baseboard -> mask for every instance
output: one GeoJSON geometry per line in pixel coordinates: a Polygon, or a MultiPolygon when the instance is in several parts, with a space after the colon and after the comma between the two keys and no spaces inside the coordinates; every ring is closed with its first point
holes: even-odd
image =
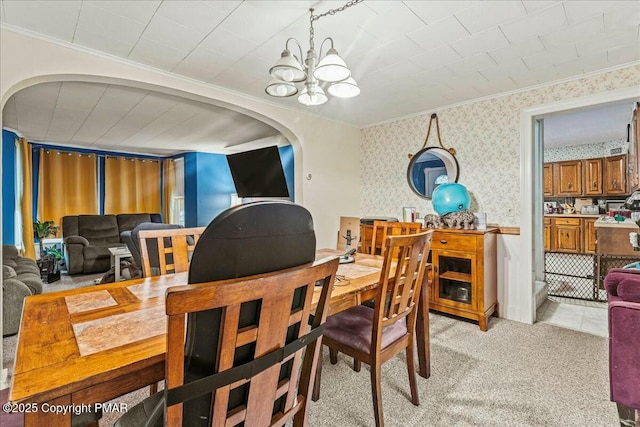
{"type": "Polygon", "coordinates": [[[546,299],[547,299],[548,295],[548,286],[546,282],[540,281],[536,281],[535,284],[535,291],[534,295],[536,303],[536,308],[539,308],[546,299]]]}

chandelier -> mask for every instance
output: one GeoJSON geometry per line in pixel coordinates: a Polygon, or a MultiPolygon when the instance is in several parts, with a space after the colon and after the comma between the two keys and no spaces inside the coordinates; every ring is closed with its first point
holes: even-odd
{"type": "Polygon", "coordinates": [[[351,72],[334,47],[333,39],[329,37],[325,38],[320,46],[320,55],[317,55],[314,45],[314,32],[313,23],[322,17],[335,14],[364,0],[352,0],[339,8],[330,10],[324,14],[314,15],[314,9],[310,7],[310,30],[309,49],[303,64],[302,59],[302,48],[299,42],[294,38],[289,38],[286,42],[281,57],[269,71],[271,79],[265,90],[267,94],[276,97],[288,97],[296,95],[299,91],[295,83],[304,82],[304,87],[297,100],[304,105],[311,106],[324,104],[329,99],[320,85],[323,82],[329,84],[327,91],[333,96],[341,98],[349,98],[357,96],[360,92],[355,80],[351,76],[351,72]],[[298,46],[300,57],[293,56],[289,48],[289,42],[293,42],[298,46]],[[326,41],[331,45],[323,58],[322,51],[326,41]],[[318,57],[322,59],[318,63],[318,57]]]}

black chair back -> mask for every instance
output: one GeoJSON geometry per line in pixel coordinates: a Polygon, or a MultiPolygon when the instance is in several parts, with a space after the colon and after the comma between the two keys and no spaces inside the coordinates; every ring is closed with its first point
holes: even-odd
{"type": "MultiPolygon", "coordinates": [[[[288,202],[255,202],[230,208],[219,215],[210,223],[200,238],[193,253],[189,273],[189,283],[202,283],[276,271],[300,265],[314,261],[316,241],[311,214],[304,207],[288,202]]],[[[222,311],[218,309],[188,314],[185,350],[185,383],[216,373],[219,335],[222,311]]],[[[183,403],[183,425],[209,425],[211,396],[205,395],[183,403]]],[[[260,307],[256,302],[243,304],[241,308],[239,327],[257,323],[260,307]]],[[[253,348],[247,346],[237,351],[234,366],[251,361],[254,357],[253,348]]],[[[229,408],[242,405],[246,398],[241,387],[229,397],[229,408]]]]}

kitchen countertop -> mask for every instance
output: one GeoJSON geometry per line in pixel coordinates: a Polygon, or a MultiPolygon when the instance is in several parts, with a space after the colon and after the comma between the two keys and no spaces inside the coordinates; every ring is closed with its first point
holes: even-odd
{"type": "Polygon", "coordinates": [[[604,217],[596,221],[595,226],[598,227],[629,228],[637,232],[639,228],[635,221],[630,220],[632,219],[625,218],[625,220],[620,222],[616,221],[613,217],[604,216],[604,217]]]}
{"type": "Polygon", "coordinates": [[[564,214],[544,214],[544,217],[566,218],[600,218],[598,217],[605,215],[603,214],[582,214],[578,213],[570,214],[566,214],[562,213],[564,214]]]}

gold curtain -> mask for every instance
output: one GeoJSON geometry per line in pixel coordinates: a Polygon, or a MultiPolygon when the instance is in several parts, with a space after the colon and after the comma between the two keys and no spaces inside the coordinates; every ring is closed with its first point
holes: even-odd
{"type": "Polygon", "coordinates": [[[20,202],[22,222],[22,245],[24,252],[24,256],[35,260],[35,247],[34,242],[32,196],[32,147],[25,138],[20,138],[15,141],[19,147],[19,156],[21,163],[22,177],[22,191],[20,197],[20,202]]]}
{"type": "Polygon", "coordinates": [[[97,173],[96,156],[92,154],[79,153],[45,149],[40,149],[40,165],[38,185],[38,220],[43,221],[52,220],[56,225],[61,225],[61,218],[66,215],[91,214],[98,214],[97,173]]]}
{"type": "Polygon", "coordinates": [[[161,211],[160,194],[160,162],[156,160],[118,157],[106,157],[105,162],[105,199],[104,210],[105,214],[136,213],[156,213],[161,211]]]}
{"type": "Polygon", "coordinates": [[[163,169],[163,180],[164,184],[163,201],[163,221],[166,223],[175,223],[172,213],[173,203],[173,195],[175,184],[175,173],[174,160],[170,159],[166,159],[162,161],[163,169]]]}

